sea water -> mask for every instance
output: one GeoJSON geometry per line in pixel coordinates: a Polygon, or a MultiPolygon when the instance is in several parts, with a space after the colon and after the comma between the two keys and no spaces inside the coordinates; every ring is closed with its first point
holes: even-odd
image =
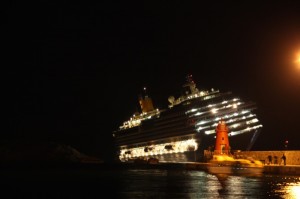
{"type": "Polygon", "coordinates": [[[293,199],[300,198],[300,176],[270,175],[248,176],[218,175],[213,175],[204,171],[172,169],[74,169],[42,169],[38,170],[4,170],[0,171],[1,185],[1,198],[100,198],[126,198],[130,199],[141,198],[210,198],[214,199],[221,198],[256,198],[286,198],[293,199]]]}

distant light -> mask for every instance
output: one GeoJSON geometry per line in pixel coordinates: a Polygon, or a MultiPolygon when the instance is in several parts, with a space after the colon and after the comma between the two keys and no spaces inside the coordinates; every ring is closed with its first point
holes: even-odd
{"type": "Polygon", "coordinates": [[[300,68],[300,51],[296,57],[296,59],[295,63],[297,64],[299,70],[300,68]]]}

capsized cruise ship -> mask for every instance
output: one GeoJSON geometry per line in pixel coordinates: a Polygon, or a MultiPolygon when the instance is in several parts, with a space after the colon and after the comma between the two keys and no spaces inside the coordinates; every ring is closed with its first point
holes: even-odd
{"type": "Polygon", "coordinates": [[[204,161],[204,151],[214,150],[216,132],[216,127],[221,119],[225,121],[230,130],[228,134],[231,141],[231,150],[250,150],[261,131],[262,125],[255,114],[256,104],[253,102],[244,101],[230,92],[222,92],[213,89],[209,90],[198,90],[192,76],[188,74],[186,82],[183,87],[184,94],[176,98],[173,95],[168,98],[169,105],[164,109],[158,109],[154,107],[152,100],[148,95],[140,96],[139,101],[141,112],[133,114],[131,118],[123,123],[118,129],[113,132],[113,136],[119,152],[119,159],[122,161],[128,161],[140,158],[145,159],[156,158],[161,162],[188,162],[186,161],[199,162],[204,161]]]}

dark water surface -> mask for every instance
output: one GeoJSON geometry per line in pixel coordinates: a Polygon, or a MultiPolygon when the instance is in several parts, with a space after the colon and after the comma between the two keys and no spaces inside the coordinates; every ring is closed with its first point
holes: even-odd
{"type": "Polygon", "coordinates": [[[286,198],[293,199],[300,198],[300,176],[267,175],[255,176],[230,176],[222,175],[218,176],[206,173],[205,171],[184,170],[144,169],[62,169],[16,170],[1,170],[0,173],[1,198],[100,198],[200,198],[268,198],[286,198]]]}

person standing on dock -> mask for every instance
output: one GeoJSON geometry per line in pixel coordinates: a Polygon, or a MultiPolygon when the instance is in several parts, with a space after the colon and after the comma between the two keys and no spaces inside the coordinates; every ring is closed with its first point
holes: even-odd
{"type": "Polygon", "coordinates": [[[284,153],[283,156],[281,158],[284,164],[285,166],[286,164],[286,157],[284,153]]]}
{"type": "Polygon", "coordinates": [[[268,157],[269,165],[273,164],[272,163],[272,156],[270,154],[268,157]]]}
{"type": "Polygon", "coordinates": [[[278,157],[276,156],[274,156],[274,164],[277,165],[278,163],[278,157]]]}

